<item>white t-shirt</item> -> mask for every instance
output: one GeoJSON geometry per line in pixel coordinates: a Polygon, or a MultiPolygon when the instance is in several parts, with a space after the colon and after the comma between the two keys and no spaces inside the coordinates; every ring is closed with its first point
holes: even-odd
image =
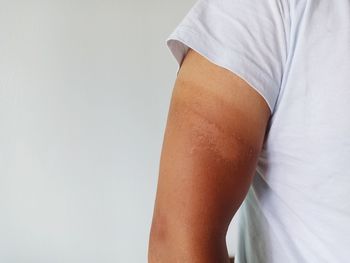
{"type": "Polygon", "coordinates": [[[324,262],[341,263],[350,262],[350,55],[350,0],[331,1],[327,0],[198,0],[166,40],[167,45],[180,65],[189,46],[214,63],[230,70],[245,80],[259,93],[264,97],[271,110],[272,114],[252,185],[239,211],[239,237],[235,255],[237,263],[319,263],[324,262]]]}

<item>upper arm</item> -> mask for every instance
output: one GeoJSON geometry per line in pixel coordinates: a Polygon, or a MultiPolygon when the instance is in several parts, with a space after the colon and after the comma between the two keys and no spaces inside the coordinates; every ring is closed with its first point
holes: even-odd
{"type": "Polygon", "coordinates": [[[161,238],[171,235],[174,240],[186,236],[187,241],[209,238],[225,235],[230,221],[244,199],[253,178],[258,156],[261,150],[267,125],[271,112],[264,98],[244,81],[230,71],[210,62],[194,50],[190,49],[182,63],[175,82],[170,104],[161,154],[156,198],[151,232],[161,238]]]}

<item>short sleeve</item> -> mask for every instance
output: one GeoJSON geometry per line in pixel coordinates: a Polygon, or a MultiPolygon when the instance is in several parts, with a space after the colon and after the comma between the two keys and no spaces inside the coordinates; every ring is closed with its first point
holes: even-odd
{"type": "Polygon", "coordinates": [[[212,62],[233,72],[243,79],[259,93],[265,100],[273,113],[281,85],[285,62],[287,58],[289,37],[289,9],[286,0],[197,0],[185,16],[166,40],[166,44],[177,61],[179,69],[189,48],[198,52],[212,62]]]}

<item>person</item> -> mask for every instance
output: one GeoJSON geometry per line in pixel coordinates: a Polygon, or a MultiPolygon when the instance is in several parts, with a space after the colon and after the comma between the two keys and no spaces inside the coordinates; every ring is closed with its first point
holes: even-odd
{"type": "Polygon", "coordinates": [[[225,239],[228,227],[234,215],[238,215],[238,241],[235,253],[235,263],[279,263],[348,262],[350,255],[350,175],[348,167],[350,156],[350,1],[301,0],[197,0],[166,41],[179,66],[171,98],[160,160],[159,175],[148,249],[148,259],[150,263],[166,262],[197,263],[228,263],[229,259],[225,239]]]}

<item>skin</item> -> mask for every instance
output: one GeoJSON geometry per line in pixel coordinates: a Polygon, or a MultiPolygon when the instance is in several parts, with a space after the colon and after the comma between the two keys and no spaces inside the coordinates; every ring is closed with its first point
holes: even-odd
{"type": "Polygon", "coordinates": [[[178,72],[171,98],[161,153],[157,189],[148,247],[148,263],[230,263],[225,240],[229,224],[245,197],[253,178],[257,162],[263,143],[267,125],[271,114],[269,107],[263,97],[243,80],[230,71],[211,62],[190,48],[178,72]]]}

